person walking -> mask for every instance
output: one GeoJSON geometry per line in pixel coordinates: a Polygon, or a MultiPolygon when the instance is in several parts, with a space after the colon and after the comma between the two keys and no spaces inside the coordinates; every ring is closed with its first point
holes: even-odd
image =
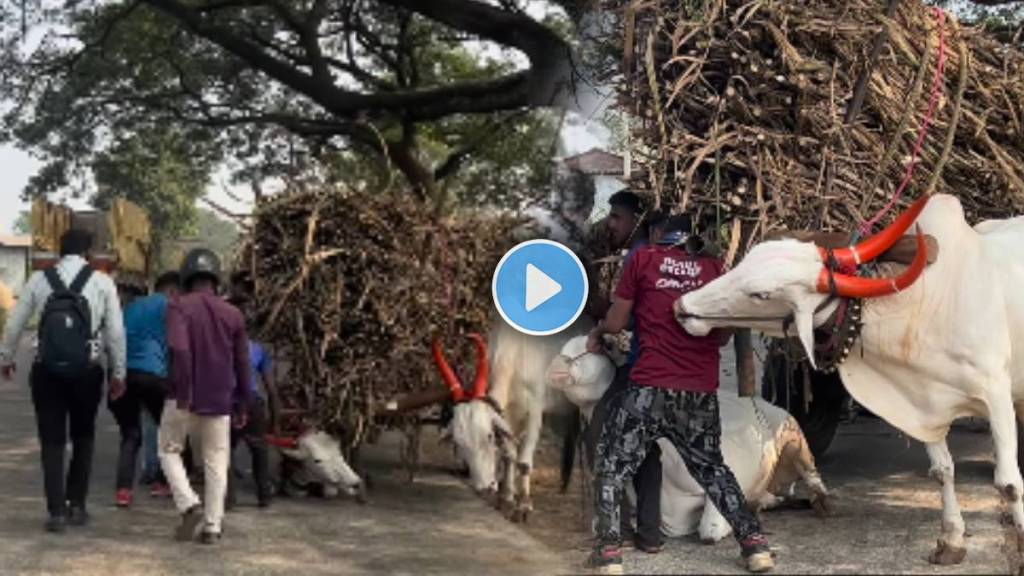
{"type": "MultiPolygon", "coordinates": [[[[277,426],[279,422],[280,402],[273,374],[271,357],[262,345],[255,341],[249,340],[249,354],[252,377],[250,383],[250,407],[245,427],[233,427],[231,438],[231,450],[233,455],[239,442],[244,441],[248,447],[252,465],[252,475],[256,486],[258,507],[265,508],[271,504],[272,494],[272,486],[270,476],[267,435],[272,429],[278,434],[277,426]],[[270,411],[269,424],[267,414],[268,398],[270,411]],[[260,392],[260,382],[266,394],[260,392]]],[[[236,503],[236,483],[235,474],[229,474],[228,485],[227,508],[232,509],[236,503]]],[[[246,298],[238,295],[229,299],[246,317],[246,298]]]]}
{"type": "MultiPolygon", "coordinates": [[[[138,453],[142,442],[142,410],[146,411],[156,424],[160,422],[167,394],[167,373],[168,357],[166,337],[166,311],[168,302],[178,297],[180,280],[178,272],[167,272],[157,279],[153,295],[134,299],[125,309],[124,317],[127,345],[127,384],[125,394],[118,398],[109,400],[108,407],[118,423],[121,439],[116,479],[115,503],[119,507],[129,507],[132,503],[138,453]]],[[[154,473],[151,491],[154,496],[167,496],[170,492],[162,472],[158,469],[154,473]]]]}
{"type": "Polygon", "coordinates": [[[221,536],[230,461],[230,441],[232,421],[240,428],[245,426],[248,414],[251,377],[248,340],[241,312],[218,296],[221,274],[219,258],[212,251],[200,248],[191,251],[185,256],[181,269],[181,279],[185,294],[167,305],[167,342],[171,355],[169,391],[161,421],[158,440],[162,468],[169,482],[176,507],[183,517],[175,535],[179,541],[195,540],[198,530],[200,543],[209,544],[217,543],[221,536]],[[203,505],[190,484],[181,456],[189,436],[198,440],[201,447],[204,476],[205,499],[203,505]]]}
{"type": "MultiPolygon", "coordinates": [[[[659,553],[663,547],[660,504],[662,477],[661,453],[656,438],[651,438],[645,457],[633,476],[632,481],[636,495],[635,531],[632,524],[632,511],[623,498],[620,519],[624,547],[637,549],[650,554],[659,553]]],[[[655,214],[644,212],[639,196],[629,190],[622,190],[609,197],[610,210],[607,223],[608,237],[614,250],[625,252],[622,263],[623,268],[638,250],[648,245],[650,223],[661,224],[665,218],[660,213],[655,214]]],[[[629,375],[639,352],[639,340],[631,317],[625,328],[633,330],[630,342],[630,350],[625,364],[617,368],[614,380],[595,406],[585,434],[585,442],[588,459],[592,464],[595,460],[597,443],[605,420],[615,404],[628,387],[629,375]]],[[[611,304],[604,298],[604,305],[593,310],[598,317],[604,317],[611,304]]]]}
{"type": "Polygon", "coordinates": [[[636,251],[624,271],[605,319],[589,334],[588,351],[598,353],[603,350],[603,335],[624,330],[632,312],[640,344],[639,354],[629,376],[629,385],[614,404],[603,425],[597,447],[594,494],[597,517],[597,537],[594,551],[586,564],[605,573],[622,573],[620,510],[624,481],[633,476],[645,458],[652,439],[663,437],[672,442],[691,474],[731,526],[747,570],[760,573],[775,567],[771,552],[758,521],[748,508],[741,488],[724,461],[721,450],[721,425],[716,391],[719,383],[719,347],[728,341],[728,332],[715,332],[701,339],[687,334],[673,316],[672,306],[679,297],[712,281],[722,273],[721,261],[699,253],[691,255],[683,246],[690,218],[674,215],[654,230],[658,242],[636,251]]]}
{"type": "Polygon", "coordinates": [[[45,529],[51,532],[63,532],[66,524],[85,526],[89,520],[86,504],[89,488],[94,447],[95,422],[103,391],[104,370],[100,362],[100,351],[105,348],[109,353],[110,397],[118,398],[125,392],[126,348],[122,315],[116,286],[109,276],[94,271],[86,259],[92,244],[91,234],[81,230],[68,230],[60,240],[60,260],[51,268],[33,273],[23,290],[4,332],[0,353],[0,371],[7,380],[12,379],[16,369],[15,358],[20,337],[30,319],[39,309],[38,350],[29,377],[37,422],[48,514],[45,529]],[[72,455],[65,478],[65,452],[70,428],[72,455]]]}

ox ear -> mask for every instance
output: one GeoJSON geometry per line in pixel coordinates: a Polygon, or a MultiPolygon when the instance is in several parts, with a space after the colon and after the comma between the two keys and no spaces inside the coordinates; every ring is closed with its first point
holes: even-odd
{"type": "Polygon", "coordinates": [[[803,305],[797,307],[794,312],[794,320],[800,341],[804,349],[812,368],[817,369],[815,361],[814,346],[814,307],[803,305]]]}
{"type": "Polygon", "coordinates": [[[281,453],[285,456],[292,459],[302,461],[306,458],[307,451],[300,446],[295,448],[280,448],[281,453]]]}
{"type": "Polygon", "coordinates": [[[443,444],[453,444],[453,431],[451,425],[442,428],[439,442],[443,444]]]}
{"type": "Polygon", "coordinates": [[[493,419],[494,431],[498,439],[502,441],[512,441],[513,435],[510,427],[504,418],[499,414],[495,413],[493,419]]]}

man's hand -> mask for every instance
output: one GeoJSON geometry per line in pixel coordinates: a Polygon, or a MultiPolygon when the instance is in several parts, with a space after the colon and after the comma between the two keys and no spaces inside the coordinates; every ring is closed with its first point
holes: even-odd
{"type": "Polygon", "coordinates": [[[124,380],[119,378],[112,378],[109,383],[109,397],[111,401],[116,401],[123,397],[126,391],[126,386],[124,380]]]}
{"type": "Polygon", "coordinates": [[[232,420],[233,427],[237,429],[242,429],[246,427],[248,422],[248,415],[246,411],[241,411],[236,414],[232,420]]]}
{"type": "Polygon", "coordinates": [[[589,333],[587,343],[587,351],[591,353],[599,354],[604,352],[603,332],[599,327],[594,329],[589,333]]]}
{"type": "Polygon", "coordinates": [[[16,366],[13,362],[9,364],[6,364],[0,367],[0,372],[5,380],[12,381],[16,370],[16,366]]]}

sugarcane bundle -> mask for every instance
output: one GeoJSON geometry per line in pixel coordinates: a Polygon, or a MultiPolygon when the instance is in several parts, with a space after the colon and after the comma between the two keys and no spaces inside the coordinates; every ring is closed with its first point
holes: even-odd
{"type": "Polygon", "coordinates": [[[493,214],[467,213],[441,218],[433,207],[408,195],[367,193],[325,185],[283,194],[255,210],[251,231],[240,259],[254,281],[253,317],[259,336],[289,360],[288,376],[280,385],[287,402],[303,410],[318,427],[343,435],[351,448],[358,445],[377,424],[376,414],[382,400],[441,386],[431,360],[431,344],[435,337],[445,344],[455,366],[472,371],[472,351],[462,336],[475,331],[486,334],[491,319],[490,276],[501,255],[510,247],[515,219],[493,214]]]}
{"type": "Polygon", "coordinates": [[[744,230],[741,251],[773,229],[852,230],[887,205],[912,164],[919,136],[925,133],[911,181],[896,208],[922,193],[952,193],[961,199],[969,221],[1019,214],[1024,208],[1024,53],[977,28],[968,27],[916,0],[867,1],[669,0],[642,3],[606,0],[604,5],[622,33],[611,40],[622,55],[620,100],[630,115],[632,153],[636,167],[632,184],[650,195],[653,203],[696,211],[720,223],[733,220],[732,231],[744,230]]]}

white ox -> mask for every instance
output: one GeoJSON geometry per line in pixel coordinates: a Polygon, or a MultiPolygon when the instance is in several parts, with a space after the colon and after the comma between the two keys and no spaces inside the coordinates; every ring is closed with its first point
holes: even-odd
{"type": "Polygon", "coordinates": [[[567,339],[586,331],[591,326],[587,320],[581,320],[564,332],[556,335],[540,337],[522,334],[501,321],[494,326],[490,335],[491,351],[488,364],[483,339],[477,335],[470,336],[476,340],[479,358],[476,379],[467,394],[436,348],[435,360],[456,401],[451,422],[442,437],[454,443],[459,457],[468,465],[472,488],[484,497],[497,496],[497,504],[514,521],[526,521],[533,508],[530,493],[530,477],[545,413],[558,410],[560,406],[558,395],[549,394],[544,371],[567,339]]]}
{"type": "MultiPolygon", "coordinates": [[[[797,481],[802,479],[812,493],[812,504],[819,513],[828,513],[828,492],[817,471],[805,438],[794,418],[783,410],[759,398],[741,398],[734,392],[720,389],[719,396],[722,431],[721,445],[725,461],[736,477],[753,508],[760,510],[776,506],[797,481]]],[[[730,534],[731,529],[690,473],[672,443],[662,439],[660,443],[663,475],[661,501],[662,532],[674,538],[698,532],[703,542],[717,542],[730,534]]],[[[551,363],[548,372],[548,385],[564,392],[589,420],[596,404],[613,381],[616,369],[609,357],[586,353],[586,337],[577,337],[567,342],[561,352],[561,356],[551,363]]]]}
{"type": "Polygon", "coordinates": [[[1015,416],[1024,414],[1024,354],[1014,348],[1024,340],[1024,219],[985,222],[972,229],[967,223],[959,201],[953,196],[941,195],[919,201],[886,230],[854,248],[834,251],[835,260],[851,264],[874,259],[917,221],[918,254],[909,268],[901,272],[892,265],[883,265],[883,275],[900,274],[899,278],[858,278],[836,274],[831,281],[822,264],[829,254],[812,243],[793,240],[769,241],[754,247],[736,268],[701,289],[684,295],[676,304],[676,315],[691,334],[703,335],[718,326],[746,326],[777,336],[784,336],[783,317],[789,317],[809,355],[813,352],[813,328],[826,322],[837,304],[826,304],[830,283],[841,297],[864,298],[860,343],[838,371],[853,399],[925,445],[931,462],[930,474],[941,484],[943,511],[941,537],[930,561],[949,565],[964,560],[964,524],[955,495],[953,461],[945,441],[954,419],[975,416],[989,418],[995,447],[995,485],[1009,507],[1019,535],[1024,534],[1021,473],[1018,467],[1015,416]],[[922,231],[936,238],[941,252],[935,263],[924,270],[922,231]]]}
{"type": "Polygon", "coordinates": [[[361,502],[365,500],[365,492],[364,483],[343,458],[338,440],[325,432],[313,429],[303,432],[293,443],[272,442],[279,447],[283,458],[281,464],[281,491],[287,495],[312,494],[328,497],[335,497],[342,493],[357,497],[361,502]]]}
{"type": "MultiPolygon", "coordinates": [[[[442,437],[454,444],[460,458],[468,465],[473,489],[481,495],[498,495],[497,504],[515,521],[525,521],[533,508],[530,493],[530,477],[545,413],[568,407],[564,399],[549,393],[545,380],[545,369],[568,339],[589,329],[592,323],[584,317],[560,334],[541,337],[521,334],[495,315],[488,339],[490,365],[478,361],[476,379],[468,391],[463,391],[461,384],[438,350],[434,351],[434,359],[456,402],[452,420],[442,437]]],[[[516,232],[522,239],[547,238],[573,247],[586,235],[587,221],[594,207],[595,189],[593,179],[577,172],[558,173],[549,197],[543,204],[529,208],[524,213],[530,221],[516,232]]],[[[476,336],[479,356],[486,360],[486,350],[481,339],[476,336]]]]}

